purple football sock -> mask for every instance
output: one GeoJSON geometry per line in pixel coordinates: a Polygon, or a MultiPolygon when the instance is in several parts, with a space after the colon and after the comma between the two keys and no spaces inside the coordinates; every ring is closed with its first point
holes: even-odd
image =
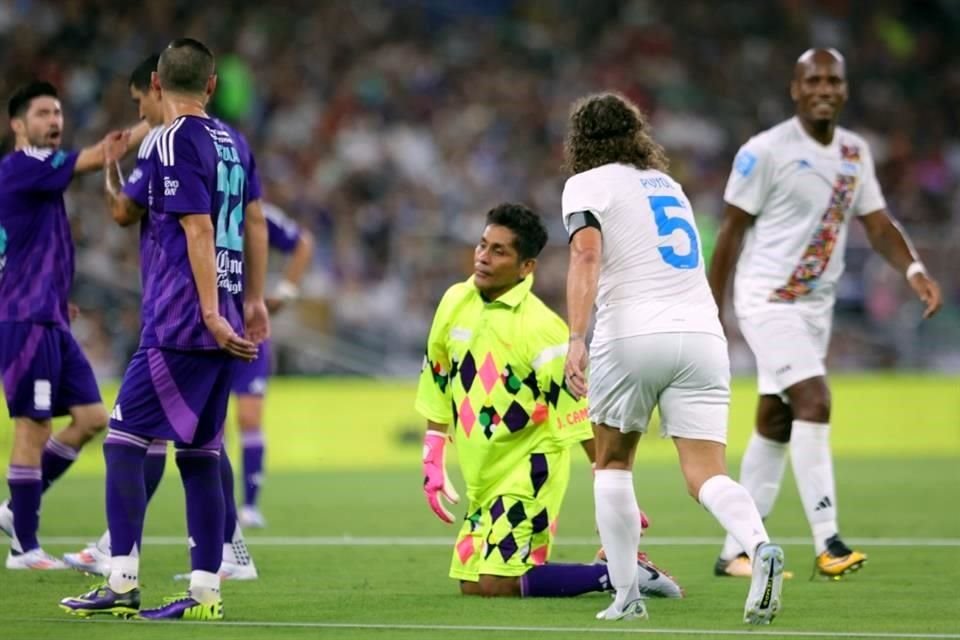
{"type": "Polygon", "coordinates": [[[103,447],[106,466],[106,506],[108,526],[110,534],[112,556],[124,556],[139,555],[147,502],[144,477],[144,470],[147,444],[138,437],[112,431],[103,447]],[[115,440],[122,439],[127,443],[121,444],[115,440]]]}
{"type": "Polygon", "coordinates": [[[531,568],[520,580],[522,597],[573,597],[585,593],[606,591],[611,589],[606,564],[567,564],[549,563],[531,568]]]}
{"type": "Polygon", "coordinates": [[[224,498],[224,543],[232,543],[237,523],[237,513],[235,497],[234,475],[231,463],[227,455],[225,448],[221,446],[220,455],[220,474],[224,498]]]}
{"type": "Polygon", "coordinates": [[[49,488],[51,484],[63,474],[73,463],[77,459],[78,451],[69,446],[62,443],[52,437],[48,439],[43,451],[41,464],[42,472],[42,487],[44,492],[49,488]]]}
{"type": "Polygon", "coordinates": [[[14,530],[15,542],[19,542],[19,550],[25,552],[33,550],[39,547],[37,535],[42,492],[42,473],[40,468],[21,465],[10,464],[7,476],[10,495],[10,501],[9,506],[14,516],[14,530]]]}
{"type": "Polygon", "coordinates": [[[244,492],[245,490],[244,502],[245,506],[256,506],[259,492],[262,481],[264,450],[264,443],[261,430],[257,429],[256,431],[244,431],[241,435],[241,441],[243,456],[244,492]]]}
{"type": "Polygon", "coordinates": [[[193,542],[191,550],[191,570],[217,573],[221,564],[224,522],[224,498],[220,472],[219,454],[215,451],[196,449],[179,449],[176,455],[176,459],[183,483],[186,503],[188,533],[193,542]]]}
{"type": "Polygon", "coordinates": [[[155,493],[162,479],[165,470],[166,454],[167,445],[166,441],[153,442],[147,450],[144,467],[144,472],[146,499],[148,503],[155,493]]]}

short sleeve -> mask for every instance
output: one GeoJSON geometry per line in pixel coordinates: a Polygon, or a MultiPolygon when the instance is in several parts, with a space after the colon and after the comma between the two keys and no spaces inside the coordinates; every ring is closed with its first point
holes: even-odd
{"type": "Polygon", "coordinates": [[[603,216],[608,204],[608,195],[592,174],[588,173],[581,173],[569,178],[564,187],[562,195],[562,212],[564,226],[569,235],[571,228],[571,217],[575,214],[588,211],[603,225],[603,216]]]}
{"type": "Polygon", "coordinates": [[[148,209],[149,195],[150,172],[152,171],[153,163],[148,159],[138,159],[137,163],[133,170],[128,177],[122,189],[122,193],[137,205],[143,209],[148,209]]]}
{"type": "Polygon", "coordinates": [[[452,394],[450,376],[451,363],[447,343],[452,310],[457,288],[453,287],[446,292],[439,304],[429,333],[417,389],[415,404],[416,411],[426,419],[439,424],[449,424],[453,421],[452,402],[452,394]]]}
{"type": "Polygon", "coordinates": [[[858,216],[863,216],[886,208],[886,202],[881,189],[876,173],[872,155],[868,152],[862,170],[862,175],[863,183],[860,192],[854,205],[854,213],[858,216]]]}
{"type": "Polygon", "coordinates": [[[163,202],[162,210],[166,213],[173,215],[210,214],[212,209],[211,179],[212,169],[207,172],[195,138],[190,135],[193,130],[186,120],[171,125],[162,135],[159,144],[160,168],[161,174],[158,186],[163,202]]]}
{"type": "Polygon", "coordinates": [[[265,204],[263,208],[266,220],[268,233],[268,243],[270,247],[284,253],[290,253],[294,251],[301,235],[300,227],[281,210],[275,206],[265,204]]]}
{"type": "Polygon", "coordinates": [[[772,160],[764,145],[755,137],[741,147],[734,160],[733,165],[724,194],[724,201],[752,215],[759,215],[766,201],[771,186],[773,173],[772,160]]]}
{"type": "Polygon", "coordinates": [[[247,172],[246,188],[247,190],[244,205],[252,201],[258,200],[262,198],[262,187],[257,168],[255,157],[253,153],[249,151],[249,160],[247,172]]]}
{"type": "Polygon", "coordinates": [[[7,177],[14,189],[26,191],[61,192],[66,190],[74,175],[74,170],[79,154],[78,152],[31,147],[27,147],[18,151],[13,159],[12,170],[7,177]]]}
{"type": "Polygon", "coordinates": [[[589,419],[586,399],[575,399],[565,385],[564,367],[569,341],[569,332],[565,323],[550,311],[544,308],[538,331],[530,333],[530,357],[542,398],[545,402],[548,414],[547,422],[556,442],[563,446],[569,446],[593,437],[592,427],[589,419]]]}

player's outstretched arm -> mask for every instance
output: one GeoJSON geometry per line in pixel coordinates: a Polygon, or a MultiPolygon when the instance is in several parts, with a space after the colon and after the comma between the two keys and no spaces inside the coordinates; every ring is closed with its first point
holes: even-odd
{"type": "Polygon", "coordinates": [[[214,230],[210,215],[206,214],[183,215],[179,220],[185,234],[188,256],[198,294],[203,322],[216,340],[219,346],[233,356],[250,361],[255,359],[258,350],[255,344],[238,336],[227,321],[219,313],[215,261],[214,230]]]}
{"type": "Polygon", "coordinates": [[[864,227],[872,248],[879,254],[895,269],[904,274],[915,293],[926,306],[923,316],[924,320],[931,317],[942,307],[942,296],[938,283],[928,275],[905,231],[891,217],[884,208],[858,217],[864,227]]]}
{"type": "Polygon", "coordinates": [[[570,241],[570,256],[567,280],[567,322],[570,330],[569,347],[564,371],[568,389],[577,399],[586,396],[587,390],[585,374],[587,362],[587,356],[585,340],[597,294],[602,252],[602,236],[599,229],[592,227],[584,227],[575,233],[570,241]]]}
{"type": "Polygon", "coordinates": [[[755,221],[754,216],[731,204],[726,204],[724,211],[724,217],[719,230],[708,274],[709,284],[722,319],[727,286],[729,281],[730,275],[739,256],[744,236],[755,221]]]}
{"type": "Polygon", "coordinates": [[[114,160],[122,158],[131,150],[139,146],[143,139],[149,131],[150,127],[144,120],[126,130],[110,132],[98,143],[82,150],[78,155],[74,170],[75,174],[87,173],[103,168],[110,158],[114,160]]]}
{"type": "Polygon", "coordinates": [[[301,283],[312,261],[315,245],[313,236],[306,228],[301,230],[292,254],[285,267],[283,278],[279,283],[267,303],[271,311],[276,311],[285,304],[294,300],[299,296],[301,283]]]}

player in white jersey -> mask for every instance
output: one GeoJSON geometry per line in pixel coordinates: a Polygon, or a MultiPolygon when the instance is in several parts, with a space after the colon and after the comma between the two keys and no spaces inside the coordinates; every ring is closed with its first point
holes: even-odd
{"type": "Polygon", "coordinates": [[[570,238],[570,262],[567,285],[568,320],[571,334],[565,372],[567,389],[576,397],[587,396],[596,445],[595,497],[597,524],[609,564],[610,579],[617,592],[613,604],[596,617],[611,620],[636,617],[636,550],[640,536],[638,508],[633,485],[632,467],[637,444],[655,406],[660,408],[662,434],[673,438],[689,491],[750,554],[755,570],[744,611],[745,623],[768,624],[780,608],[783,562],[783,549],[771,543],[751,495],[726,474],[725,451],[730,372],[726,342],[705,274],[698,235],[690,205],[680,185],[665,173],[666,161],[661,147],[648,134],[646,121],[636,106],[617,94],[599,94],[582,99],[573,106],[565,149],[566,163],[574,175],[566,182],[562,199],[563,219],[570,238]],[[590,384],[586,382],[587,351],[584,339],[595,304],[597,316],[590,352],[590,384]]]}
{"type": "MultiPolygon", "coordinates": [[[[862,223],[872,247],[908,279],[911,287],[926,305],[925,318],[934,314],[942,304],[938,286],[927,274],[902,229],[888,216],[868,144],[859,136],[836,125],[847,96],[844,58],[836,51],[819,49],[806,51],[797,62],[791,86],[796,116],[750,139],[738,152],[725,192],[725,218],[718,237],[709,277],[716,302],[722,310],[730,270],[736,261],[734,305],[740,328],[757,360],[759,401],[755,434],[751,437],[741,467],[741,482],[749,490],[764,517],[771,512],[785,471],[788,444],[799,493],[813,534],[816,556],[815,571],[834,578],[861,568],[867,556],[846,546],[839,536],[835,485],[829,440],[830,394],[824,370],[837,283],[843,272],[848,220],[855,218],[862,223]]],[[[714,570],[717,575],[750,576],[751,569],[738,542],[728,537],[714,570]]]]}

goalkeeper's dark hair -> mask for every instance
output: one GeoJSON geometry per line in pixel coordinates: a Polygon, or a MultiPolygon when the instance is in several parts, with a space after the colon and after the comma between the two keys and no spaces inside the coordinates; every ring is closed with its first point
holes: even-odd
{"type": "Polygon", "coordinates": [[[485,223],[503,226],[511,230],[515,236],[514,246],[521,260],[535,259],[547,243],[548,233],[539,215],[523,204],[511,203],[503,203],[488,211],[485,223]]]}
{"type": "Polygon", "coordinates": [[[132,72],[129,79],[129,85],[135,88],[145,94],[151,88],[152,73],[157,71],[159,60],[159,54],[153,54],[142,61],[132,72]]]}
{"type": "Polygon", "coordinates": [[[33,99],[45,96],[59,99],[58,91],[54,85],[45,81],[35,81],[18,88],[9,99],[8,104],[8,115],[9,119],[20,118],[28,111],[33,99]]]}
{"type": "Polygon", "coordinates": [[[171,42],[165,50],[160,54],[157,70],[162,88],[170,91],[187,94],[203,94],[206,89],[208,79],[215,73],[215,62],[213,54],[209,48],[199,41],[191,38],[180,38],[171,42]]]}

